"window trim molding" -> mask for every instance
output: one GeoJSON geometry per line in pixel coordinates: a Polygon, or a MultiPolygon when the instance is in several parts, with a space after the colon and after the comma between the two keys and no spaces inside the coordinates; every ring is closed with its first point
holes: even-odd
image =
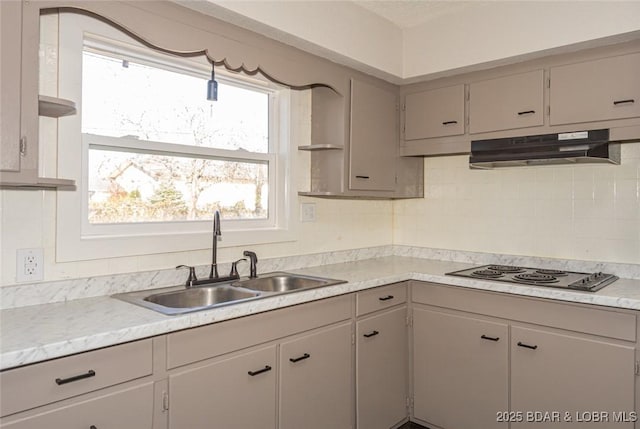
{"type": "MultiPolygon", "coordinates": [[[[151,233],[103,235],[83,235],[82,218],[87,197],[82,191],[86,186],[82,179],[87,176],[83,172],[87,164],[84,139],[81,133],[81,113],[58,120],[58,172],[77,181],[79,192],[57,192],[56,227],[56,262],[63,262],[203,250],[211,247],[211,224],[206,221],[191,221],[192,230],[181,232],[158,231],[151,233]]],[[[292,241],[296,241],[298,224],[294,209],[297,205],[297,194],[293,192],[292,180],[296,177],[293,162],[293,149],[289,136],[296,121],[291,118],[291,89],[279,89],[276,94],[272,92],[269,96],[270,109],[269,130],[270,139],[275,138],[276,144],[267,155],[252,153],[251,157],[259,155],[272,156],[277,171],[274,189],[270,186],[270,208],[276,211],[273,225],[259,228],[243,228],[239,220],[235,222],[238,226],[223,221],[223,237],[219,244],[220,248],[292,241]]],[[[77,101],[79,113],[81,110],[81,63],[85,36],[96,33],[120,43],[141,47],[139,43],[109,25],[86,16],[63,12],[60,16],[59,51],[59,96],[77,101]]],[[[225,151],[221,149],[210,149],[221,155],[225,151]]],[[[183,146],[183,153],[187,153],[189,146],[183,146]]],[[[192,60],[185,60],[195,64],[192,60]]]]}

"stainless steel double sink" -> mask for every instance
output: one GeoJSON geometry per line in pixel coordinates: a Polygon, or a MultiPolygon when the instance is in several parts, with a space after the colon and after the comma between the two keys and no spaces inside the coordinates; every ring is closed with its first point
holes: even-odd
{"type": "Polygon", "coordinates": [[[223,283],[214,283],[188,288],[181,286],[118,294],[112,296],[115,298],[160,312],[169,315],[173,315],[209,309],[267,297],[344,283],[347,281],[281,272],[274,272],[251,279],[239,280],[223,283]]]}

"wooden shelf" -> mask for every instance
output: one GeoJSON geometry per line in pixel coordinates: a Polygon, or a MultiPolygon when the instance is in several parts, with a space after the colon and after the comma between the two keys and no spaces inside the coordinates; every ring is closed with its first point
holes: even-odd
{"type": "Polygon", "coordinates": [[[39,115],[48,117],[57,118],[65,116],[74,115],[76,112],[76,106],[74,101],[49,96],[39,95],[39,115]]]}
{"type": "Polygon", "coordinates": [[[298,150],[309,151],[334,150],[342,150],[345,148],[342,146],[330,144],[311,144],[313,145],[299,146],[298,145],[298,150]]]}

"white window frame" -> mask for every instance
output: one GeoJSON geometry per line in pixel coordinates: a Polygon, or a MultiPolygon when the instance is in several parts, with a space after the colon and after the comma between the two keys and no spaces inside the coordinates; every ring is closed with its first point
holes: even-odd
{"type": "Polygon", "coordinates": [[[269,153],[241,153],[230,150],[102,136],[81,133],[82,54],[85,47],[104,55],[110,47],[124,47],[126,54],[133,53],[132,61],[150,64],[160,64],[165,69],[201,76],[208,67],[203,57],[200,63],[190,59],[167,60],[162,54],[157,54],[114,28],[98,20],[80,14],[64,13],[60,15],[59,36],[59,97],[75,100],[78,106],[78,115],[61,119],[58,124],[58,176],[76,180],[77,192],[57,192],[57,223],[56,262],[63,262],[209,249],[211,245],[211,221],[149,222],[142,223],[90,224],[88,220],[88,151],[90,146],[172,155],[193,155],[205,158],[238,161],[266,161],[269,166],[269,218],[265,220],[223,220],[223,236],[219,246],[224,247],[294,241],[297,227],[293,210],[297,203],[296,193],[292,191],[291,178],[295,177],[292,163],[290,135],[290,91],[248,77],[239,85],[241,77],[217,72],[216,76],[220,81],[232,80],[234,85],[260,90],[269,94],[269,153]]]}

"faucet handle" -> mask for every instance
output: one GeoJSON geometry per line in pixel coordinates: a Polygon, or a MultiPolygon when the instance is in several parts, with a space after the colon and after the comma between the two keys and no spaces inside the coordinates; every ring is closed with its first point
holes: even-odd
{"type": "Polygon", "coordinates": [[[198,280],[197,279],[194,266],[181,265],[177,265],[179,266],[176,266],[176,269],[184,268],[188,268],[189,270],[189,276],[185,284],[187,288],[192,287],[194,282],[198,280]]]}
{"type": "Polygon", "coordinates": [[[232,262],[231,267],[230,277],[235,277],[239,278],[239,274],[237,270],[237,265],[238,263],[243,261],[247,261],[247,259],[246,258],[242,258],[234,262],[232,262]]]}

